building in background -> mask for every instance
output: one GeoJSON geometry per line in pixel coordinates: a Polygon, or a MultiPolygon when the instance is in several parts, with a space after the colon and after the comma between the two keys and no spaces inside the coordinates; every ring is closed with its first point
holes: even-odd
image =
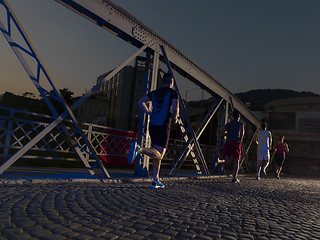
{"type": "MultiPolygon", "coordinates": [[[[106,96],[107,107],[106,118],[106,122],[107,126],[120,129],[137,131],[139,115],[138,101],[142,95],[145,81],[145,57],[137,57],[134,66],[126,66],[113,77],[109,80],[99,89],[97,94],[102,94],[106,96]]],[[[107,76],[111,71],[110,71],[98,77],[97,82],[99,82],[107,76]]]]}
{"type": "MultiPolygon", "coordinates": [[[[73,111],[76,118],[79,122],[87,123],[91,123],[99,125],[107,126],[106,117],[107,117],[108,103],[104,94],[98,93],[92,95],[77,108],[73,111]]],[[[75,97],[77,98],[73,98],[73,102],[75,102],[82,97],[75,97]]]]}
{"type": "Polygon", "coordinates": [[[284,135],[287,143],[288,143],[290,151],[287,156],[287,159],[285,165],[285,169],[288,173],[320,176],[320,97],[300,97],[298,98],[291,98],[272,101],[266,104],[265,107],[262,118],[266,119],[268,123],[268,127],[271,131],[273,135],[274,141],[278,139],[280,135],[284,135]]]}

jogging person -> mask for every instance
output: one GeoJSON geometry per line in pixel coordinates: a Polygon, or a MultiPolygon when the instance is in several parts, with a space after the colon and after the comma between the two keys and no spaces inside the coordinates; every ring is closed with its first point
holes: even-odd
{"type": "Polygon", "coordinates": [[[267,123],[263,122],[261,126],[261,130],[257,132],[255,137],[256,139],[256,143],[258,144],[257,153],[257,166],[256,179],[260,181],[260,177],[261,167],[265,176],[266,174],[266,170],[269,164],[270,160],[270,151],[272,143],[272,137],[271,132],[267,130],[267,123]],[[262,169],[263,161],[265,161],[265,164],[262,169]]]}
{"type": "Polygon", "coordinates": [[[221,134],[227,136],[227,138],[222,150],[222,156],[225,161],[232,161],[234,165],[233,166],[233,177],[232,182],[237,183],[241,181],[238,179],[239,163],[241,156],[241,144],[243,140],[244,134],[244,125],[240,120],[240,114],[236,109],[233,113],[233,120],[225,125],[221,130],[221,134]]]}
{"type": "Polygon", "coordinates": [[[274,146],[275,151],[276,169],[276,176],[279,180],[280,178],[280,174],[285,160],[286,152],[289,152],[289,148],[287,143],[284,142],[285,137],[282,135],[274,146]]]}
{"type": "Polygon", "coordinates": [[[151,187],[154,188],[165,188],[164,184],[160,182],[160,171],[161,161],[165,154],[169,139],[171,123],[172,117],[175,123],[177,122],[179,114],[179,106],[178,95],[176,91],[172,89],[174,82],[173,76],[169,73],[165,73],[162,79],[163,81],[163,87],[151,92],[140,99],[138,103],[143,112],[150,115],[149,131],[153,147],[149,148],[140,147],[136,142],[132,142],[130,151],[127,158],[130,164],[138,154],[145,154],[153,159],[153,181],[151,187]],[[147,103],[151,101],[152,103],[152,111],[148,108],[147,103]]]}

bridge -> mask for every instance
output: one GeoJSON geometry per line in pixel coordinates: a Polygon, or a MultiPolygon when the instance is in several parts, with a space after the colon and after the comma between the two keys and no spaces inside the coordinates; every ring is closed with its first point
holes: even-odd
{"type": "MultiPolygon", "coordinates": [[[[5,21],[0,20],[0,30],[16,55],[35,86],[51,111],[54,120],[40,131],[16,153],[3,163],[0,169],[0,174],[7,170],[12,164],[18,160],[30,149],[54,129],[59,128],[90,173],[94,175],[94,168],[99,166],[107,178],[111,177],[102,163],[92,142],[87,137],[74,115],[73,111],[130,62],[140,55],[145,54],[148,62],[145,80],[145,93],[156,88],[158,72],[164,72],[161,66],[165,67],[167,72],[173,73],[174,77],[178,75],[192,82],[217,99],[208,114],[204,118],[201,125],[195,133],[183,102],[181,101],[181,112],[178,123],[186,144],[171,170],[170,174],[174,174],[181,166],[187,157],[191,156],[198,174],[210,175],[208,163],[204,156],[198,140],[212,118],[219,111],[223,109],[224,113],[221,118],[221,124],[227,123],[231,110],[237,109],[242,115],[247,127],[253,128],[244,147],[241,165],[246,161],[246,155],[253,141],[255,132],[260,126],[260,121],[253,114],[239,99],[208,73],[181,52],[174,46],[122,8],[107,0],[56,0],[57,3],[61,4],[104,29],[137,48],[136,52],[107,75],[103,80],[98,83],[73,105],[68,105],[44,65],[42,61],[14,13],[7,0],[0,0],[0,7],[4,9],[6,16],[5,21]],[[59,114],[51,99],[58,101],[64,107],[64,112],[59,114]],[[89,163],[88,157],[95,159],[93,166],[89,163]],[[71,121],[71,127],[65,123],[66,118],[71,121]],[[24,39],[22,43],[16,42],[17,38],[24,39]],[[29,63],[32,58],[33,64],[29,63]],[[17,31],[13,31],[14,27],[17,31]]],[[[139,117],[139,125],[138,142],[143,146],[150,146],[150,141],[148,130],[148,117],[141,113],[139,117]]],[[[136,161],[135,173],[140,176],[149,176],[149,158],[145,157],[136,161]]],[[[174,88],[178,91],[180,100],[182,100],[177,83],[174,88]]]]}

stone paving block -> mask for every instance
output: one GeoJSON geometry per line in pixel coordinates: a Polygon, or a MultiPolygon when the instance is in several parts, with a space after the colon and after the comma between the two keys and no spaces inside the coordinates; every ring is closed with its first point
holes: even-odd
{"type": "Polygon", "coordinates": [[[207,231],[205,234],[205,235],[210,237],[214,239],[217,239],[222,237],[222,234],[221,234],[217,232],[207,231]]]}
{"type": "Polygon", "coordinates": [[[64,232],[60,234],[64,236],[68,238],[66,239],[71,239],[75,237],[82,235],[81,234],[77,232],[70,231],[68,232],[64,232]]]}
{"type": "Polygon", "coordinates": [[[75,230],[74,231],[78,232],[82,234],[87,234],[93,231],[92,229],[87,226],[81,226],[73,229],[75,230]]]}
{"type": "Polygon", "coordinates": [[[203,235],[197,235],[197,237],[196,238],[200,240],[212,240],[213,238],[209,236],[203,235]]]}
{"type": "Polygon", "coordinates": [[[1,218],[0,216],[0,228],[2,229],[6,228],[10,228],[14,226],[13,225],[9,220],[9,218],[1,218]]]}
{"type": "Polygon", "coordinates": [[[170,218],[170,222],[174,223],[172,225],[175,223],[178,224],[180,224],[184,221],[178,218],[179,217],[175,217],[171,219],[170,218]]]}
{"type": "Polygon", "coordinates": [[[132,227],[135,223],[132,221],[126,220],[124,220],[118,223],[120,224],[124,227],[132,227]]]}
{"type": "Polygon", "coordinates": [[[1,229],[1,234],[6,236],[10,235],[10,236],[22,234],[23,233],[23,229],[22,228],[18,228],[10,227],[11,228],[7,228],[1,229]]]}
{"type": "Polygon", "coordinates": [[[167,227],[163,227],[162,225],[157,226],[159,225],[154,225],[152,226],[147,228],[147,230],[153,233],[162,233],[166,228],[167,230],[167,227]]]}
{"type": "Polygon", "coordinates": [[[96,229],[92,231],[87,233],[87,234],[91,236],[98,237],[98,238],[102,236],[106,235],[107,232],[106,232],[101,229],[96,229]]]}
{"type": "Polygon", "coordinates": [[[53,233],[57,233],[61,234],[72,231],[72,230],[63,226],[55,224],[54,223],[52,227],[50,227],[50,231],[53,233]]]}
{"type": "Polygon", "coordinates": [[[237,237],[235,236],[227,235],[223,235],[222,238],[226,240],[237,240],[237,237]]]}
{"type": "Polygon", "coordinates": [[[231,230],[230,231],[222,230],[221,233],[222,235],[228,237],[226,236],[237,237],[237,232],[235,232],[231,230]]]}
{"type": "Polygon", "coordinates": [[[171,238],[171,236],[163,234],[158,233],[154,233],[150,235],[149,234],[148,238],[153,239],[170,240],[171,238]]]}
{"type": "Polygon", "coordinates": [[[117,229],[114,230],[109,233],[112,234],[119,236],[128,236],[131,234],[129,233],[128,232],[117,229]]]}
{"type": "MultiPolygon", "coordinates": [[[[130,237],[121,237],[117,238],[117,240],[131,240],[134,238],[130,237]]],[[[142,237],[142,239],[143,239],[143,238],[142,237]]]]}
{"type": "MultiPolygon", "coordinates": [[[[95,239],[97,238],[89,235],[83,234],[76,236],[71,239],[78,240],[90,240],[95,239]]],[[[116,238],[109,236],[111,237],[107,238],[108,239],[116,239],[116,238]]]]}
{"type": "Polygon", "coordinates": [[[269,229],[259,228],[257,229],[255,230],[257,231],[251,232],[254,236],[256,232],[258,234],[260,235],[264,235],[268,233],[269,231],[269,229]]]}
{"type": "Polygon", "coordinates": [[[254,236],[249,234],[239,233],[238,236],[239,239],[243,239],[244,240],[244,239],[249,240],[253,240],[254,238],[254,236]]]}
{"type": "Polygon", "coordinates": [[[82,226],[82,225],[76,222],[69,222],[71,223],[66,223],[62,226],[66,226],[64,227],[71,229],[77,228],[82,226]]]}
{"type": "Polygon", "coordinates": [[[255,239],[259,240],[267,240],[269,239],[265,236],[260,236],[255,239]]]}
{"type": "Polygon", "coordinates": [[[179,234],[179,232],[177,231],[172,230],[168,229],[165,229],[165,231],[164,229],[162,233],[169,236],[173,237],[173,238],[179,234]]]}
{"type": "Polygon", "coordinates": [[[148,229],[149,226],[144,224],[138,223],[139,224],[135,224],[133,227],[138,230],[143,230],[148,229]]]}
{"type": "Polygon", "coordinates": [[[31,220],[28,218],[20,218],[18,219],[14,218],[14,222],[17,227],[20,227],[33,226],[37,223],[36,222],[31,220]]]}
{"type": "Polygon", "coordinates": [[[128,240],[126,239],[131,240],[140,240],[149,239],[144,236],[136,234],[132,234],[134,235],[130,235],[129,237],[122,237],[118,239],[121,239],[128,240]]]}
{"type": "Polygon", "coordinates": [[[229,224],[218,221],[217,226],[221,227],[222,229],[226,229],[230,228],[230,225],[229,224]]]}
{"type": "Polygon", "coordinates": [[[181,226],[177,226],[173,225],[168,228],[168,229],[179,232],[186,232],[187,230],[187,228],[181,226]]]}
{"type": "Polygon", "coordinates": [[[135,234],[135,235],[139,235],[145,237],[147,237],[151,235],[153,233],[149,231],[139,230],[137,230],[135,234]]]}
{"type": "Polygon", "coordinates": [[[17,235],[15,234],[16,235],[11,235],[7,236],[7,238],[5,239],[22,240],[35,240],[39,239],[31,236],[27,233],[22,233],[17,235]]]}
{"type": "Polygon", "coordinates": [[[33,226],[28,226],[24,228],[24,231],[28,232],[31,236],[33,236],[37,238],[46,237],[44,236],[49,236],[53,233],[50,231],[45,229],[41,226],[40,225],[37,225],[33,226]]]}
{"type": "Polygon", "coordinates": [[[179,238],[182,239],[195,239],[197,235],[195,233],[187,232],[180,232],[177,237],[179,240],[179,238]]]}
{"type": "Polygon", "coordinates": [[[54,235],[46,236],[42,237],[41,240],[67,240],[68,238],[62,235],[58,234],[52,234],[54,235]]]}
{"type": "Polygon", "coordinates": [[[133,227],[127,226],[129,227],[126,226],[122,228],[121,229],[121,230],[130,234],[132,234],[136,232],[136,229],[133,227]]]}
{"type": "Polygon", "coordinates": [[[207,230],[207,228],[205,227],[192,226],[191,228],[190,226],[190,231],[194,232],[198,234],[202,234],[206,232],[207,230]]]}

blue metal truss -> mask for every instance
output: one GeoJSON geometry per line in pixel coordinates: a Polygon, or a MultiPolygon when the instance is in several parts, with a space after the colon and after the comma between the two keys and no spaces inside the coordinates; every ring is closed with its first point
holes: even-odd
{"type": "MultiPolygon", "coordinates": [[[[6,26],[0,21],[0,29],[7,41],[26,71],[28,75],[51,111],[55,119],[50,125],[54,127],[61,123],[65,136],[73,147],[83,162],[86,167],[92,175],[95,174],[93,170],[98,164],[106,177],[110,178],[109,174],[97,156],[90,142],[86,138],[70,108],[67,104],[59,90],[55,85],[48,73],[45,67],[20,24],[6,0],[0,0],[0,5],[4,6],[7,16],[7,21],[6,26]],[[23,42],[27,48],[18,43],[13,40],[13,26],[17,29],[20,36],[23,40],[23,42]],[[35,75],[23,54],[27,55],[36,62],[36,73],[35,75]],[[64,111],[60,116],[54,105],[50,97],[60,103],[64,107],[64,111]],[[68,129],[62,122],[67,116],[71,119],[74,128],[73,131],[68,129]],[[84,154],[89,154],[91,158],[95,159],[95,163],[91,167],[84,154]],[[42,80],[47,82],[52,89],[45,89],[41,84],[42,80]],[[85,143],[81,145],[80,141],[85,143]]],[[[0,174],[10,166],[22,155],[44,136],[49,132],[47,128],[47,131],[42,131],[37,137],[32,140],[11,158],[1,168],[0,174]]]]}

